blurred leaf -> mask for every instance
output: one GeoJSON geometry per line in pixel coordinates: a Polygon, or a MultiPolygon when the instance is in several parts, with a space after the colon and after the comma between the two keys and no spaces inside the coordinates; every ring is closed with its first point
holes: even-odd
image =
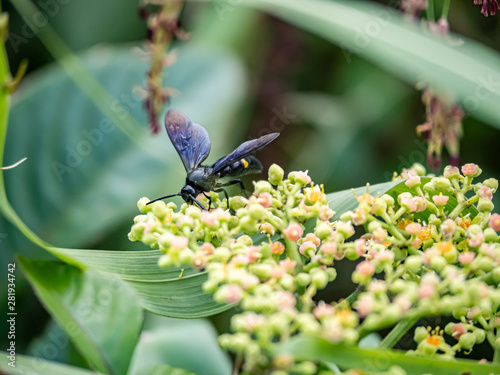
{"type": "Polygon", "coordinates": [[[389,7],[367,2],[312,0],[245,0],[241,4],[270,13],[306,30],[316,34],[340,46],[347,54],[356,53],[411,84],[424,83],[447,94],[464,105],[466,112],[496,127],[500,127],[500,108],[497,103],[500,98],[500,74],[498,70],[500,63],[500,57],[498,53],[473,41],[451,33],[441,37],[424,30],[421,23],[411,23],[398,11],[389,7]]]}
{"type": "Polygon", "coordinates": [[[453,360],[407,355],[402,352],[388,350],[368,349],[342,345],[333,345],[323,340],[303,337],[296,337],[278,346],[277,352],[281,353],[285,352],[291,354],[298,360],[312,360],[330,362],[349,369],[358,369],[370,372],[381,372],[388,371],[391,366],[398,366],[405,370],[407,375],[435,374],[444,375],[456,375],[468,373],[476,375],[488,375],[500,373],[500,365],[489,364],[480,364],[476,361],[460,359],[453,360]]]}
{"type": "Polygon", "coordinates": [[[109,374],[122,374],[126,372],[142,326],[142,311],[137,302],[135,294],[122,283],[115,279],[105,277],[89,270],[85,271],[59,262],[34,260],[20,256],[19,262],[40,299],[54,318],[67,333],[81,353],[98,371],[109,374]]]}
{"type": "MultiPolygon", "coordinates": [[[[103,375],[103,373],[87,370],[50,361],[43,359],[16,354],[15,368],[8,365],[8,361],[4,360],[0,361],[0,370],[4,373],[10,375],[103,375]]],[[[1,354],[3,359],[8,358],[9,353],[1,351],[1,354]]]]}
{"type": "Polygon", "coordinates": [[[181,369],[171,367],[167,365],[156,365],[158,366],[154,366],[143,369],[140,374],[143,375],[198,375],[191,372],[181,369]]]}
{"type": "MultiPolygon", "coordinates": [[[[113,227],[132,218],[137,213],[136,202],[142,196],[154,197],[179,190],[183,184],[184,174],[181,163],[166,135],[152,136],[133,142],[117,129],[85,96],[59,67],[51,66],[26,80],[15,97],[8,129],[5,159],[7,164],[19,160],[19,155],[28,156],[28,161],[10,171],[6,177],[6,189],[12,204],[29,227],[49,242],[65,246],[79,246],[96,242],[113,227]]],[[[245,84],[240,64],[227,55],[206,48],[180,48],[178,62],[167,69],[166,80],[169,85],[180,90],[181,95],[172,100],[172,107],[182,111],[195,121],[207,128],[215,147],[232,136],[229,121],[242,96],[245,84]]],[[[147,63],[135,57],[130,48],[97,48],[82,56],[83,63],[115,99],[116,103],[127,108],[131,115],[141,123],[147,123],[141,100],[132,93],[133,87],[144,82],[147,63]]],[[[21,235],[14,233],[5,240],[7,247],[17,248],[21,235]]],[[[119,116],[126,118],[128,114],[120,110],[119,116]]]]}
{"type": "Polygon", "coordinates": [[[142,375],[149,366],[156,365],[166,365],[188,371],[200,375],[229,375],[231,371],[231,363],[228,357],[219,347],[217,343],[217,333],[207,320],[185,320],[169,319],[157,316],[148,316],[144,330],[133,357],[128,375],[142,375]]]}

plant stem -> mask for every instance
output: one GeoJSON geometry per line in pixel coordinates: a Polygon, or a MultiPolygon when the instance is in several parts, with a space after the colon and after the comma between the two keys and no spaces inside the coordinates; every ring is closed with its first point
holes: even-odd
{"type": "Polygon", "coordinates": [[[444,2],[442,12],[441,18],[446,20],[448,17],[449,10],[450,6],[450,0],[444,0],[444,2]]]}
{"type": "Polygon", "coordinates": [[[426,11],[427,19],[432,22],[436,21],[435,20],[434,9],[434,0],[428,0],[428,7],[426,11]]]}
{"type": "Polygon", "coordinates": [[[419,319],[419,315],[414,317],[409,317],[402,320],[396,325],[382,341],[378,346],[378,348],[383,349],[390,349],[394,347],[394,346],[403,336],[406,333],[414,326],[419,319]]]}

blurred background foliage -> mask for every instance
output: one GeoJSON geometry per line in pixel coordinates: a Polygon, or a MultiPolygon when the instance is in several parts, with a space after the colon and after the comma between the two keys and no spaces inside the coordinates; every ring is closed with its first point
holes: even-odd
{"type": "MultiPolygon", "coordinates": [[[[266,168],[274,162],[289,170],[295,169],[308,170],[314,181],[325,184],[326,193],[390,180],[393,172],[426,160],[426,144],[415,132],[415,126],[425,121],[425,110],[418,90],[384,70],[332,43],[271,16],[227,2],[220,4],[187,2],[180,17],[182,27],[193,35],[190,41],[173,44],[178,50],[178,62],[166,70],[166,83],[180,92],[165,109],[174,108],[184,111],[191,119],[207,128],[212,139],[212,162],[244,141],[274,130],[282,134],[272,145],[258,153],[266,168]]],[[[12,72],[24,58],[29,60],[28,75],[14,96],[4,161],[5,166],[27,156],[28,160],[18,168],[5,172],[7,196],[22,219],[42,238],[58,246],[96,249],[139,250],[143,247],[128,241],[127,234],[137,210],[135,204],[141,196],[154,197],[179,191],[184,179],[182,166],[165,134],[154,137],[148,135],[146,114],[132,93],[134,86],[144,84],[147,64],[136,50],[146,37],[146,25],[137,15],[137,0],[35,1],[48,18],[50,24],[103,86],[130,111],[131,117],[143,127],[138,138],[132,140],[107,122],[106,118],[66,75],[34,34],[27,34],[26,22],[7,1],[2,0],[2,10],[9,13],[12,38],[6,43],[12,72]],[[90,137],[93,133],[95,144],[62,175],[54,170],[54,162],[68,166],[66,158],[90,137]]],[[[64,334],[48,317],[21,274],[17,272],[17,303],[22,315],[18,324],[18,351],[44,357],[40,345],[64,334]]],[[[500,177],[498,150],[500,135],[498,129],[466,116],[461,144],[461,161],[479,163],[485,177],[500,177]]],[[[496,50],[500,50],[500,27],[498,15],[485,18],[471,1],[452,2],[449,20],[451,30],[496,50]]],[[[2,270],[18,254],[49,258],[48,254],[27,240],[12,226],[0,218],[0,239],[2,270]]],[[[70,344],[55,360],[82,365],[82,360],[70,344]]],[[[340,266],[340,279],[346,280],[343,290],[337,283],[332,300],[348,293],[350,268],[340,266]]],[[[213,318],[219,330],[227,329],[228,312],[213,318]]],[[[6,348],[6,337],[2,334],[0,345],[6,348]]],[[[164,326],[163,321],[153,320],[153,324],[164,326]]],[[[379,1],[393,7],[395,2],[379,1]]],[[[6,300],[3,287],[0,298],[6,300]]]]}

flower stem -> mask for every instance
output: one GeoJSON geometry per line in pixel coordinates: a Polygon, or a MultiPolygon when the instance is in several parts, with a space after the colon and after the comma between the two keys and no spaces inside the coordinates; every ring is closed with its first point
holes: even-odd
{"type": "Polygon", "coordinates": [[[393,348],[396,343],[414,326],[419,319],[419,316],[415,316],[413,317],[409,317],[402,320],[396,325],[382,341],[378,346],[378,348],[383,349],[389,349],[393,348]]]}
{"type": "Polygon", "coordinates": [[[441,18],[446,20],[448,17],[449,10],[450,6],[450,0],[444,0],[444,2],[442,12],[441,18]]]}
{"type": "Polygon", "coordinates": [[[428,7],[426,11],[427,18],[428,20],[433,22],[435,21],[434,8],[434,0],[428,0],[428,7]]]}

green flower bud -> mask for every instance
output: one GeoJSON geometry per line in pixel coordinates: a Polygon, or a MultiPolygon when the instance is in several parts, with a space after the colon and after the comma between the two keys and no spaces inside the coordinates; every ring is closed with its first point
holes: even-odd
{"type": "Polygon", "coordinates": [[[215,249],[212,260],[215,261],[223,263],[227,263],[231,257],[232,255],[230,250],[224,247],[220,247],[215,249]]]}
{"type": "Polygon", "coordinates": [[[321,289],[325,288],[328,283],[329,277],[327,272],[322,270],[318,268],[313,268],[310,273],[311,277],[311,282],[317,289],[321,289]]]}
{"type": "Polygon", "coordinates": [[[495,178],[491,178],[483,181],[483,185],[487,186],[489,188],[494,190],[495,192],[498,188],[498,180],[494,179],[495,178]]]}
{"type": "Polygon", "coordinates": [[[167,214],[167,208],[165,202],[161,201],[158,201],[152,204],[152,212],[155,216],[161,220],[163,220],[167,214]]]}
{"type": "Polygon", "coordinates": [[[140,212],[144,214],[145,214],[152,211],[152,206],[146,204],[150,202],[150,201],[148,198],[144,197],[138,201],[137,206],[140,212]]]}
{"type": "Polygon", "coordinates": [[[430,265],[432,269],[439,273],[448,263],[444,257],[440,256],[434,256],[431,260],[430,265]]]}
{"type": "Polygon", "coordinates": [[[457,167],[447,166],[446,166],[443,173],[444,177],[449,179],[451,180],[456,179],[459,177],[460,173],[459,169],[457,167]]]}
{"type": "Polygon", "coordinates": [[[420,326],[416,328],[414,334],[414,338],[415,342],[419,343],[424,340],[429,336],[429,332],[428,331],[425,327],[420,326]]]}
{"type": "Polygon", "coordinates": [[[284,170],[276,164],[272,164],[269,169],[268,172],[268,179],[270,183],[274,185],[278,185],[282,182],[284,175],[284,170]]]}
{"type": "Polygon", "coordinates": [[[353,211],[347,211],[340,215],[339,219],[344,222],[347,222],[352,220],[353,211]]]}
{"type": "Polygon", "coordinates": [[[295,278],[297,285],[303,287],[307,287],[311,282],[311,277],[309,274],[301,272],[302,273],[297,274],[295,278]]]}
{"type": "Polygon", "coordinates": [[[270,278],[271,276],[271,271],[273,267],[272,265],[264,263],[259,263],[261,264],[254,264],[250,269],[251,272],[262,280],[266,280],[270,278]]]}
{"type": "Polygon", "coordinates": [[[368,232],[372,233],[376,231],[378,229],[383,227],[379,221],[371,221],[368,225],[368,232]]]}
{"type": "Polygon", "coordinates": [[[141,223],[134,224],[131,229],[130,234],[129,232],[128,236],[131,241],[140,241],[142,238],[145,227],[145,223],[143,222],[139,222],[141,223]]]}
{"type": "Polygon", "coordinates": [[[255,188],[254,189],[256,194],[258,195],[261,193],[268,192],[266,193],[271,193],[273,189],[272,185],[269,182],[262,180],[255,183],[254,184],[255,188]]]}
{"type": "Polygon", "coordinates": [[[416,172],[418,176],[422,176],[421,177],[426,175],[426,169],[422,164],[418,163],[414,163],[411,168],[412,169],[416,172]]]}
{"type": "Polygon", "coordinates": [[[480,233],[482,233],[482,229],[480,225],[476,224],[471,224],[467,230],[469,234],[474,235],[480,233]]]}
{"type": "Polygon", "coordinates": [[[174,263],[171,257],[167,254],[164,254],[166,255],[162,255],[158,260],[158,263],[159,267],[169,267],[173,265],[174,265],[174,263]]]}
{"type": "Polygon", "coordinates": [[[493,203],[490,199],[481,197],[478,202],[477,207],[478,211],[483,212],[489,212],[493,211],[494,207],[494,205],[493,203]]]}
{"type": "Polygon", "coordinates": [[[184,248],[186,249],[181,250],[179,254],[179,260],[181,264],[191,264],[192,260],[193,260],[194,252],[188,248],[184,248]]]}
{"type": "Polygon", "coordinates": [[[451,335],[452,333],[452,328],[458,323],[452,322],[448,323],[445,327],[444,330],[447,335],[451,335]]]}
{"type": "Polygon", "coordinates": [[[452,313],[454,318],[458,320],[459,320],[467,315],[468,309],[465,307],[457,307],[452,313]]]}
{"type": "Polygon", "coordinates": [[[316,237],[317,235],[320,239],[324,239],[329,238],[332,232],[332,228],[327,223],[323,222],[322,222],[316,227],[315,231],[316,237]]]}
{"type": "Polygon", "coordinates": [[[452,186],[450,180],[446,178],[433,178],[434,183],[434,187],[437,192],[445,193],[453,191],[452,190],[452,186]]]}
{"type": "Polygon", "coordinates": [[[269,215],[269,213],[262,205],[257,203],[258,204],[254,204],[250,205],[249,209],[249,214],[251,218],[257,221],[261,220],[265,220],[269,215]]]}
{"type": "Polygon", "coordinates": [[[251,237],[247,235],[242,235],[236,239],[236,242],[245,246],[249,246],[253,245],[253,241],[251,237]]]}
{"type": "Polygon", "coordinates": [[[148,234],[144,234],[142,238],[142,242],[149,246],[153,248],[156,248],[158,245],[157,241],[158,239],[159,238],[152,233],[146,233],[148,234]]]}
{"type": "Polygon", "coordinates": [[[415,255],[414,255],[407,257],[404,263],[406,268],[410,271],[414,273],[418,273],[421,270],[422,266],[422,261],[421,256],[415,255]]]}
{"type": "Polygon", "coordinates": [[[235,196],[229,198],[229,204],[230,208],[234,211],[238,211],[239,209],[243,208],[247,205],[248,201],[247,199],[241,196],[235,196]]]}
{"type": "Polygon", "coordinates": [[[471,268],[481,270],[479,271],[488,272],[493,268],[493,261],[490,257],[481,256],[474,259],[474,260],[471,265],[472,265],[471,268]]]}
{"type": "Polygon", "coordinates": [[[459,340],[458,343],[461,348],[465,350],[469,350],[473,347],[476,342],[476,336],[472,333],[469,332],[462,335],[459,340]]]}
{"type": "Polygon", "coordinates": [[[492,278],[495,283],[498,284],[500,283],[500,267],[495,267],[492,272],[492,278]]]}
{"type": "Polygon", "coordinates": [[[331,282],[335,280],[337,276],[337,272],[335,268],[331,267],[328,267],[326,270],[326,271],[328,275],[328,281],[331,282]]]}
{"type": "Polygon", "coordinates": [[[286,290],[290,291],[294,291],[295,287],[295,280],[293,276],[289,274],[284,274],[279,281],[280,285],[286,290]]]}
{"type": "Polygon", "coordinates": [[[193,218],[194,219],[199,219],[201,216],[201,210],[197,207],[193,205],[193,206],[188,207],[185,211],[185,214],[193,218]]]}
{"type": "Polygon", "coordinates": [[[432,180],[423,186],[423,190],[430,195],[434,195],[434,194],[436,191],[435,182],[433,178],[432,180]]]}
{"type": "Polygon", "coordinates": [[[386,202],[387,206],[391,207],[394,206],[395,202],[395,201],[393,197],[387,194],[383,194],[380,198],[384,200],[386,202]]]}
{"type": "Polygon", "coordinates": [[[203,283],[202,288],[204,292],[210,293],[214,293],[217,291],[219,284],[216,280],[212,280],[210,279],[203,283]]]}
{"type": "Polygon", "coordinates": [[[347,345],[352,345],[356,343],[359,339],[359,333],[354,329],[345,329],[343,332],[344,337],[343,340],[347,345]]]}
{"type": "Polygon", "coordinates": [[[484,231],[485,242],[495,242],[498,238],[498,236],[496,232],[493,228],[487,227],[484,231]]]}
{"type": "Polygon", "coordinates": [[[381,313],[381,321],[386,324],[390,325],[400,320],[401,320],[402,316],[400,309],[398,306],[392,304],[387,306],[386,306],[381,313]]]}
{"type": "Polygon", "coordinates": [[[256,221],[252,218],[249,216],[245,216],[240,219],[240,227],[243,232],[248,235],[252,236],[258,233],[258,226],[257,221],[256,221]]]}
{"type": "MultiPolygon", "coordinates": [[[[441,221],[440,219],[435,216],[437,215],[431,214],[428,219],[429,223],[435,225],[437,227],[439,227],[441,225],[441,221]]],[[[436,231],[434,230],[436,229],[432,228],[431,233],[433,235],[437,234],[435,233],[432,233],[432,230],[436,231]]]]}
{"type": "Polygon", "coordinates": [[[293,373],[296,373],[304,375],[312,375],[317,373],[317,366],[312,362],[308,361],[304,361],[295,365],[292,369],[293,373]]]}

